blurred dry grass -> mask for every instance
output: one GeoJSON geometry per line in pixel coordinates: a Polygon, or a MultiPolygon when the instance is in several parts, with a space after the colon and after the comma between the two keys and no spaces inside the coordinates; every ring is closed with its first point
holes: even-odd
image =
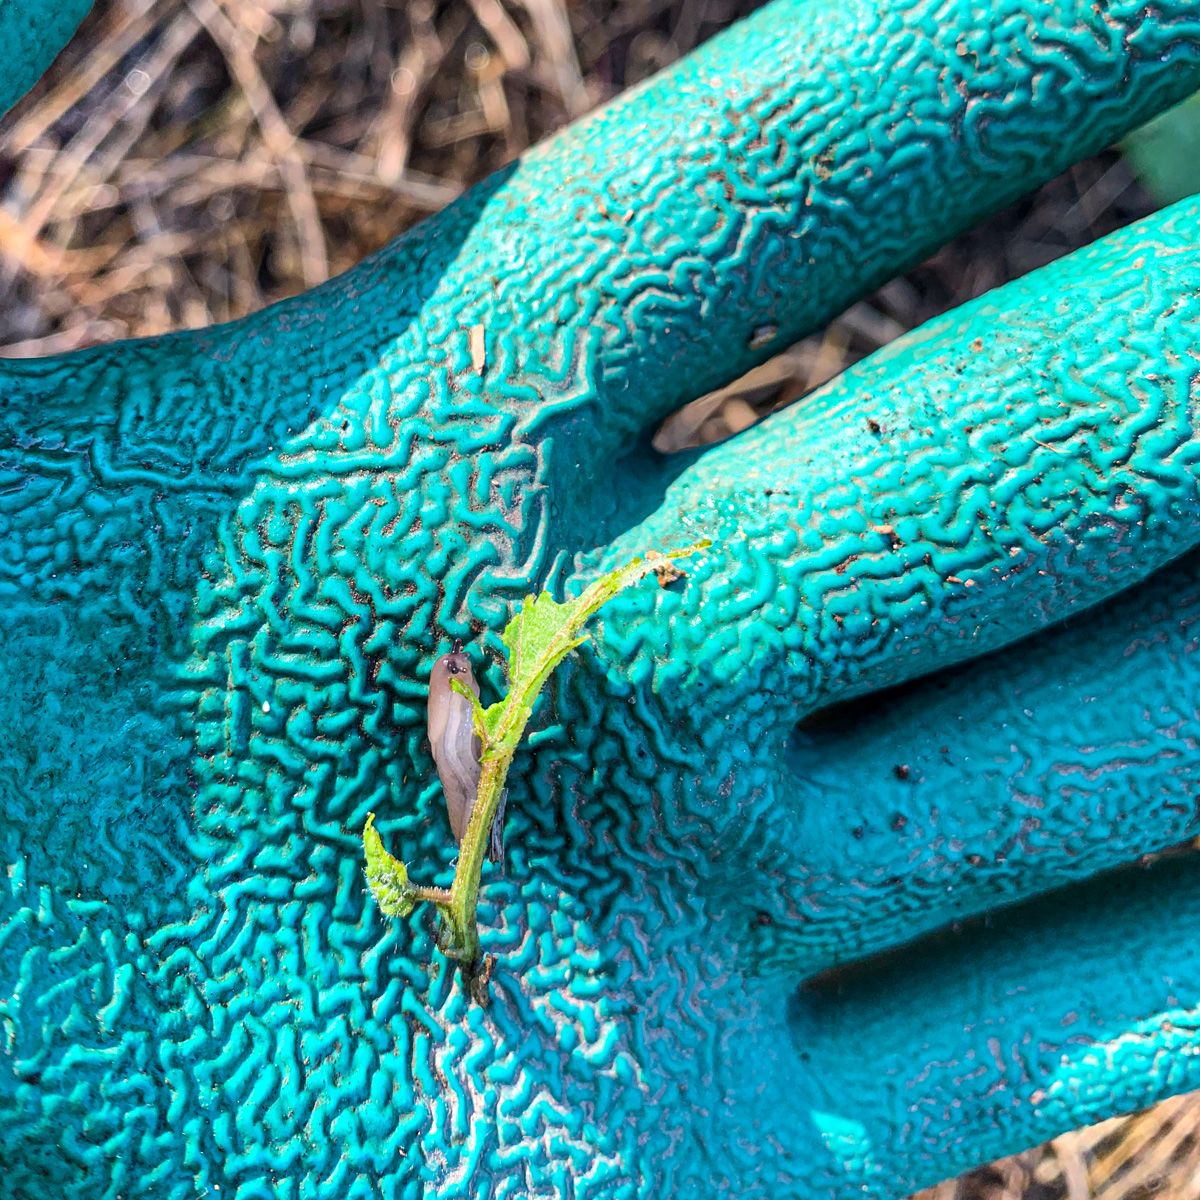
{"type": "Polygon", "coordinates": [[[39,354],[232,319],[341,272],[566,121],[639,80],[753,6],[751,0],[594,0],[568,10],[560,0],[102,0],[48,75],[3,123],[0,145],[0,346],[8,356],[39,354]]]}
{"type": "MultiPolygon", "coordinates": [[[[38,88],[0,123],[0,356],[36,355],[232,319],[341,272],[563,123],[649,75],[759,3],[755,0],[102,0],[38,88]]],[[[796,399],[910,327],[1153,210],[1116,151],[1086,161],[974,230],[736,384],[686,407],[659,431],[664,450],[716,441],[796,399]]],[[[1064,1137],[922,1193],[922,1200],[1182,1200],[1200,1196],[1200,1094],[1064,1137]]]]}
{"type": "Polygon", "coordinates": [[[1136,1116],[1115,1119],[1062,1136],[1035,1149],[1002,1160],[916,1194],[913,1200],[1150,1200],[1190,1200],[1200,1194],[1200,1093],[1170,1099],[1136,1116]]]}

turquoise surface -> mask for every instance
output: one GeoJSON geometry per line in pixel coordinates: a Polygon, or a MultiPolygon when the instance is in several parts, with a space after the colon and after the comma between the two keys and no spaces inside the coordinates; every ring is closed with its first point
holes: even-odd
{"type": "Polygon", "coordinates": [[[73,33],[92,5],[92,0],[0,0],[0,43],[4,48],[4,68],[0,75],[0,114],[11,107],[38,79],[73,33]]]}
{"type": "Polygon", "coordinates": [[[1113,870],[1200,833],[1200,548],[1200,205],[1187,202],[913,332],[804,402],[708,453],[661,459],[648,440],[663,414],[772,353],[974,221],[1200,87],[1200,4],[780,0],[670,71],[561,134],[338,280],[233,325],[0,367],[0,1198],[16,1198],[773,1197],[893,1196],[1083,1123],[1200,1084],[1200,864],[1185,858],[1142,870],[1113,870]],[[418,882],[448,884],[455,850],[424,735],[427,672],[456,637],[468,642],[487,702],[503,683],[499,631],[528,589],[574,590],[633,551],[712,537],[681,587],[624,593],[551,683],[509,781],[507,878],[485,867],[483,948],[498,956],[490,1008],[471,1006],[432,944],[430,913],[385,920],[365,892],[360,837],[368,811],[418,882]]]}

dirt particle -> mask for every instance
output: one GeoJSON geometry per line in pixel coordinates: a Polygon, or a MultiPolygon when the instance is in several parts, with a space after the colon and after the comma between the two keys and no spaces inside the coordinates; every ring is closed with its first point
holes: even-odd
{"type": "Polygon", "coordinates": [[[766,324],[753,329],[748,345],[751,350],[763,349],[772,342],[778,333],[778,326],[771,324],[766,324]]]}

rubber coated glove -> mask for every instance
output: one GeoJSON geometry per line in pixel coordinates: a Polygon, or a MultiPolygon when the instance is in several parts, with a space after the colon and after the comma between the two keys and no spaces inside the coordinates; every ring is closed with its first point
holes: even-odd
{"type": "Polygon", "coordinates": [[[236,324],[0,368],[0,943],[0,1195],[7,1197],[747,1197],[896,1195],[1069,1128],[1200,1084],[1200,869],[1190,860],[1082,881],[1196,834],[1198,559],[1200,443],[1200,209],[1184,204],[914,332],[790,410],[706,454],[660,459],[648,439],[661,416],[789,343],[974,221],[1200,86],[1200,2],[780,0],[676,67],[553,139],[343,277],[236,324]],[[471,1004],[432,944],[430,912],[384,919],[364,889],[361,835],[368,812],[420,883],[447,883],[455,852],[423,732],[430,663],[462,637],[490,701],[504,681],[497,633],[529,590],[575,591],[605,565],[704,536],[715,543],[671,590],[645,584],[606,609],[587,644],[555,676],[510,779],[507,877],[485,876],[484,949],[499,956],[487,1009],[471,1004]],[[913,939],[1015,900],[1023,903],[932,941],[913,939]]]}

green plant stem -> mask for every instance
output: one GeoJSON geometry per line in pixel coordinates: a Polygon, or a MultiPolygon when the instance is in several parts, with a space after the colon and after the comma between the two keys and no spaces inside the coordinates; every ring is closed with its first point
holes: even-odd
{"type": "MultiPolygon", "coordinates": [[[[477,963],[481,957],[476,912],[484,858],[514,750],[484,752],[477,799],[461,844],[459,858],[447,903],[439,907],[452,933],[453,941],[443,952],[468,964],[477,963]]],[[[518,740],[525,724],[524,720],[516,734],[518,740]]]]}
{"type": "Polygon", "coordinates": [[[511,763],[532,713],[535,700],[555,667],[587,637],[582,631],[588,620],[619,591],[656,572],[664,585],[684,577],[671,560],[685,557],[712,544],[706,539],[665,555],[654,551],[595,581],[578,597],[559,604],[548,593],[529,597],[501,635],[509,656],[510,691],[503,700],[485,709],[471,691],[455,680],[451,686],[470,701],[482,750],[477,795],[461,844],[455,875],[450,890],[413,886],[403,863],[388,854],[373,826],[374,815],[370,815],[364,830],[367,876],[373,894],[386,913],[405,918],[420,900],[436,904],[443,922],[438,941],[443,953],[461,963],[473,995],[485,1001],[490,965],[482,960],[476,914],[483,862],[511,763]]]}
{"type": "Polygon", "coordinates": [[[452,896],[451,891],[442,888],[413,885],[412,890],[412,895],[415,902],[429,902],[441,907],[449,906],[452,896]]]}

